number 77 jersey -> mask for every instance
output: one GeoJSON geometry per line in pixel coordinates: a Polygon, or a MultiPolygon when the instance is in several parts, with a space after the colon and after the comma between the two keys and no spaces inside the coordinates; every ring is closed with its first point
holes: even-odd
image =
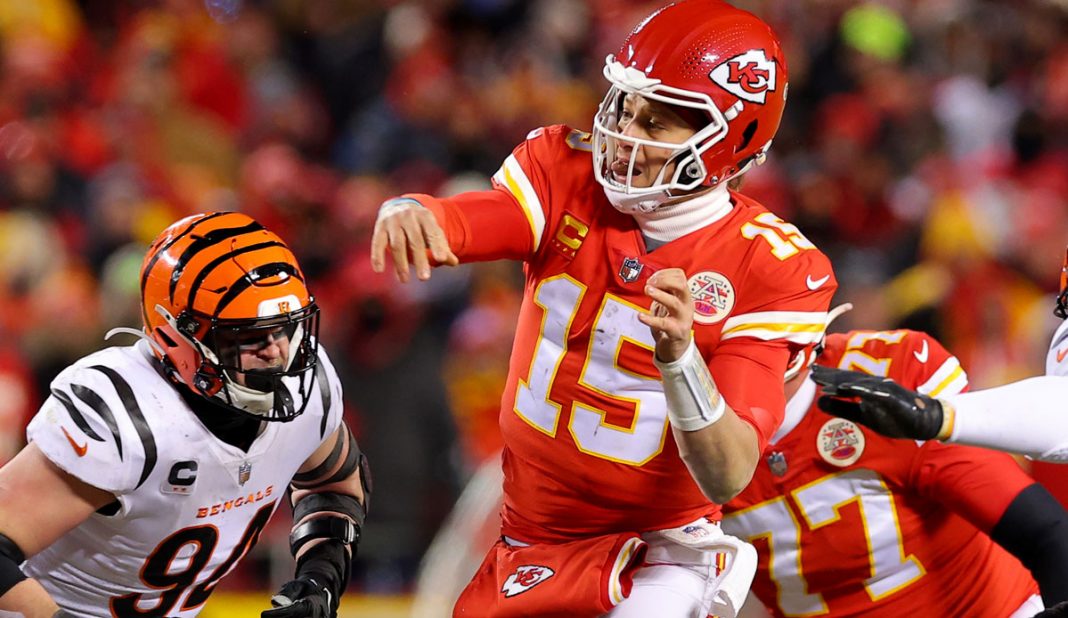
{"type": "Polygon", "coordinates": [[[679,526],[719,511],[701,493],[680,458],[671,433],[660,375],[653,363],[654,342],[650,330],[637,319],[651,304],[644,287],[650,275],[661,269],[680,268],[685,272],[695,304],[694,338],[729,406],[753,426],[762,444],[783,416],[783,374],[792,356],[819,341],[825,328],[827,306],[836,286],[828,260],[795,228],[746,197],[732,193],[704,212],[703,226],[649,252],[635,219],[612,208],[591,172],[588,134],[559,126],[536,131],[509,157],[495,177],[494,190],[431,202],[455,253],[465,261],[509,257],[526,261],[526,283],[500,416],[505,445],[503,460],[505,475],[504,533],[520,540],[544,542],[617,532],[650,530],[679,526]]]}
{"type": "MultiPolygon", "coordinates": [[[[775,434],[749,486],[725,507],[724,531],[752,542],[758,549],[759,565],[752,589],[774,616],[887,617],[912,616],[958,616],[1000,618],[1012,615],[1038,590],[1027,569],[987,536],[1019,493],[1033,482],[1008,455],[971,447],[886,438],[843,419],[827,415],[817,408],[818,387],[807,378],[788,404],[784,424],[775,434]]],[[[886,332],[859,331],[830,335],[817,363],[890,377],[904,386],[933,396],[955,394],[968,385],[958,360],[928,335],[900,329],[886,332]]]]}

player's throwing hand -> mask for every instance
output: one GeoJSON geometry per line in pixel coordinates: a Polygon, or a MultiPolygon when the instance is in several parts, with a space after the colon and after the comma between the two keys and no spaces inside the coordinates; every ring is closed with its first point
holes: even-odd
{"type": "Polygon", "coordinates": [[[419,280],[430,279],[431,267],[428,254],[438,263],[453,266],[458,264],[458,258],[450,249],[444,232],[431,211],[412,198],[394,198],[381,205],[375,225],[371,245],[371,262],[373,271],[381,273],[386,269],[386,255],[391,256],[397,280],[407,283],[410,275],[409,263],[413,263],[419,280]]]}
{"type": "Polygon", "coordinates": [[[653,300],[649,313],[639,313],[639,320],[650,328],[656,343],[656,358],[662,362],[671,362],[681,357],[690,342],[693,323],[693,300],[689,290],[687,278],[683,270],[678,268],[660,270],[651,276],[646,285],[645,292],[653,300]]]}

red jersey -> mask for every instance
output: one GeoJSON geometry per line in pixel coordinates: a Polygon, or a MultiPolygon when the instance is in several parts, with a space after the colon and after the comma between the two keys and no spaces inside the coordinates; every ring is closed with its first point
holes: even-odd
{"type": "Polygon", "coordinates": [[[536,130],[517,148],[494,177],[494,189],[441,200],[416,196],[436,214],[456,255],[465,261],[511,258],[525,261],[525,290],[499,419],[504,441],[504,534],[528,542],[550,542],[610,533],[659,529],[682,525],[719,511],[700,492],[679,456],[670,430],[660,375],[653,363],[654,338],[637,317],[652,304],[644,290],[646,279],[660,268],[679,267],[686,272],[695,301],[695,341],[728,405],[756,428],[762,446],[781,421],[784,404],[782,377],[792,353],[819,340],[825,328],[827,307],[836,285],[828,259],[794,228],[743,195],[731,194],[732,204],[708,225],[649,252],[634,218],[614,210],[592,173],[589,134],[560,126],[536,130]]]}
{"type": "MultiPolygon", "coordinates": [[[[725,507],[724,530],[756,544],[761,559],[752,589],[775,616],[957,616],[1005,618],[1038,590],[1027,569],[987,536],[1017,494],[1033,482],[1007,454],[970,447],[885,438],[848,421],[825,414],[817,408],[818,387],[808,379],[787,405],[787,412],[748,488],[725,507]]],[[[965,389],[968,381],[958,361],[934,339],[922,333],[900,330],[885,332],[857,331],[829,336],[818,363],[887,376],[905,386],[933,396],[955,394],[965,389]]]]}

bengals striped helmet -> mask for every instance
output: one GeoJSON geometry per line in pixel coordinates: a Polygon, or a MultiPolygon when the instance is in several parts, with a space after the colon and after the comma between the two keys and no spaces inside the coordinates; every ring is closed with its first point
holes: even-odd
{"type": "Polygon", "coordinates": [[[191,216],[172,224],[155,239],[144,258],[140,278],[144,329],[169,376],[201,396],[226,407],[271,421],[288,421],[301,414],[309,401],[317,364],[319,310],[293,253],[278,236],[245,214],[233,212],[218,212],[191,216]]]}

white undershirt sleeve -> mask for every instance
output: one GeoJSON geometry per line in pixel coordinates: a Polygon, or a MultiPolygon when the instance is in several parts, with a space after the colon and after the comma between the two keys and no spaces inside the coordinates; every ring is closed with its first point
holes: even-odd
{"type": "Polygon", "coordinates": [[[1068,463],[1068,378],[1056,376],[1045,376],[1028,379],[994,388],[942,397],[956,409],[954,426],[948,442],[972,445],[1024,454],[1032,458],[1057,463],[1068,463]]]}

